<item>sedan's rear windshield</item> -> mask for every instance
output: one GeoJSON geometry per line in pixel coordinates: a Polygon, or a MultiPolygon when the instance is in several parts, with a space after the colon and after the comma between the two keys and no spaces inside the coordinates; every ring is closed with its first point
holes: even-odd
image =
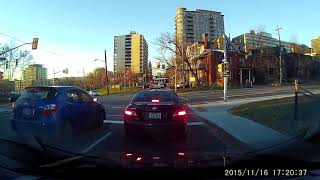
{"type": "Polygon", "coordinates": [[[29,87],[31,88],[26,88],[24,92],[21,96],[20,98],[22,99],[39,100],[45,100],[54,99],[56,97],[57,93],[57,92],[54,88],[46,87],[29,87]]]}
{"type": "Polygon", "coordinates": [[[177,103],[178,101],[178,97],[174,94],[172,92],[160,91],[145,91],[137,94],[133,97],[132,102],[152,102],[152,100],[159,100],[159,102],[172,102],[177,103]]]}

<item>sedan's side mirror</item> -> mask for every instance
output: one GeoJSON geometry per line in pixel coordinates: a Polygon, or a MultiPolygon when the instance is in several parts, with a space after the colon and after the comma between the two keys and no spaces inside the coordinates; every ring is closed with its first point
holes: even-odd
{"type": "Polygon", "coordinates": [[[10,104],[11,103],[15,102],[18,98],[19,97],[10,97],[9,100],[10,104]]]}
{"type": "Polygon", "coordinates": [[[92,99],[94,100],[92,101],[97,102],[98,100],[98,98],[96,97],[92,99]]]}

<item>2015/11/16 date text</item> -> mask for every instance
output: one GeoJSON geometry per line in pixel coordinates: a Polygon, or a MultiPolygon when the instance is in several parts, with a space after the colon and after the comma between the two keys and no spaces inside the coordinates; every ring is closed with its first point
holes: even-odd
{"type": "Polygon", "coordinates": [[[249,176],[257,177],[260,176],[305,176],[307,172],[307,169],[248,169],[244,168],[246,169],[225,169],[224,174],[226,176],[232,177],[249,176]]]}

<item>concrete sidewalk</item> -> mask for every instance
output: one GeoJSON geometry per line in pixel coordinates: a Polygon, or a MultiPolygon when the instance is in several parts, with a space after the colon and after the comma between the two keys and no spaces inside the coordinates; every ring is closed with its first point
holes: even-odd
{"type": "Polygon", "coordinates": [[[262,125],[251,120],[246,119],[238,116],[235,116],[227,112],[230,108],[246,103],[250,102],[289,97],[293,95],[280,95],[278,96],[271,96],[259,98],[244,99],[236,101],[228,102],[214,102],[205,104],[193,105],[190,106],[193,111],[200,116],[206,119],[208,124],[213,124],[221,128],[234,137],[240,141],[246,144],[250,147],[254,149],[261,149],[273,146],[274,145],[280,144],[288,141],[291,137],[280,133],[268,127],[262,125]]]}

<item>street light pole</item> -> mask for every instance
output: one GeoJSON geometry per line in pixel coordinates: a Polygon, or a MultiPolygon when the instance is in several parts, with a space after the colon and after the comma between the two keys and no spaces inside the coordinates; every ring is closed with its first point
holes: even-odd
{"type": "Polygon", "coordinates": [[[177,58],[175,61],[175,92],[177,92],[177,58]]]}
{"type": "Polygon", "coordinates": [[[277,28],[275,29],[278,33],[279,43],[280,48],[279,53],[279,65],[280,63],[279,68],[280,68],[279,71],[280,75],[279,73],[279,81],[280,81],[279,83],[281,86],[282,82],[282,49],[280,35],[280,30],[282,30],[282,28],[280,28],[277,24],[277,28]]]}
{"type": "Polygon", "coordinates": [[[184,63],[185,59],[185,54],[184,43],[185,39],[185,35],[183,32],[182,37],[182,49],[181,47],[182,53],[182,75],[183,87],[184,90],[185,86],[185,73],[186,75],[185,68],[185,61],[184,63]]]}
{"type": "Polygon", "coordinates": [[[53,87],[55,84],[55,76],[56,72],[55,74],[55,69],[53,69],[53,87]]]}
{"type": "Polygon", "coordinates": [[[105,68],[105,72],[106,82],[107,94],[110,94],[109,89],[108,73],[107,68],[107,62],[106,49],[104,52],[104,56],[105,68]]]}

